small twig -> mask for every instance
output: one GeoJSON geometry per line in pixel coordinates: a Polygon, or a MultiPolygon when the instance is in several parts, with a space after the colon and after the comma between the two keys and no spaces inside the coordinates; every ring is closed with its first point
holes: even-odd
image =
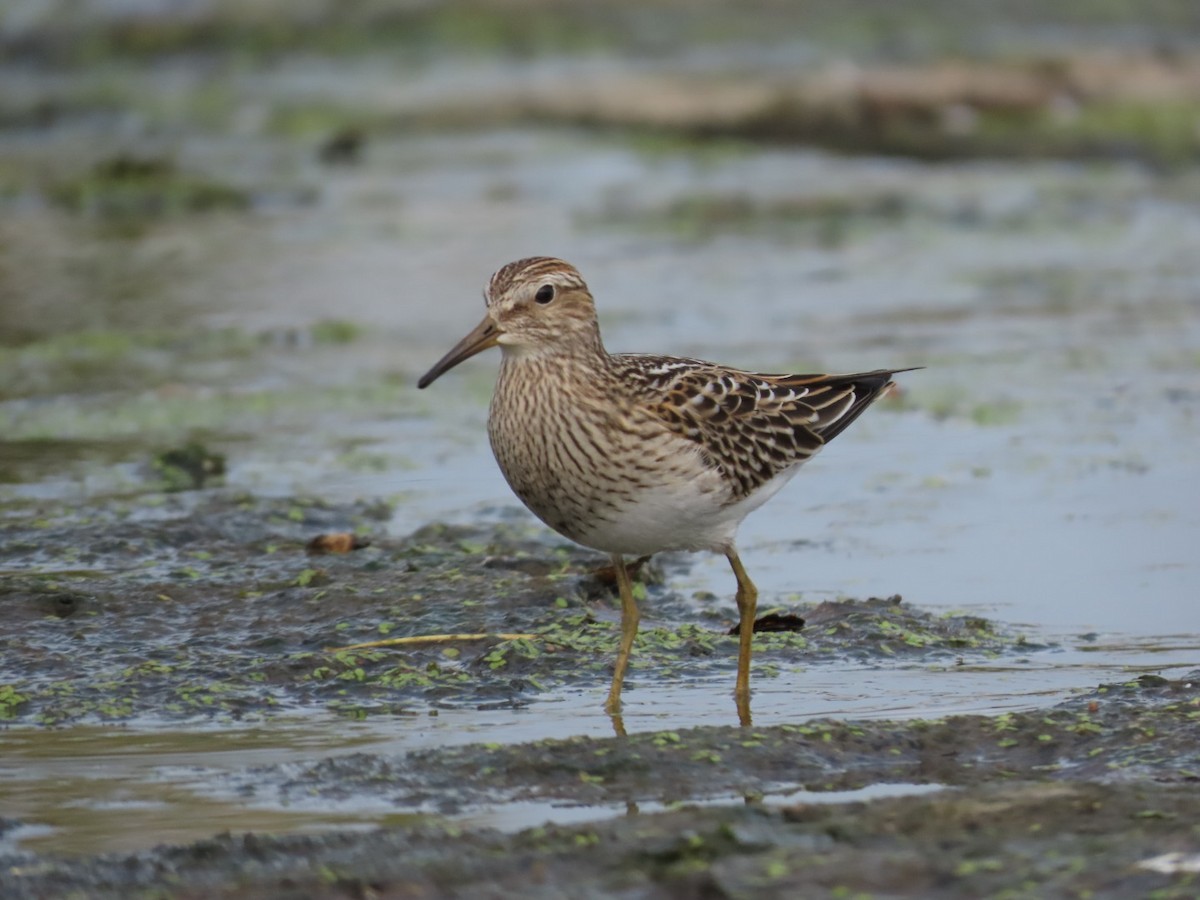
{"type": "Polygon", "coordinates": [[[338,647],[323,648],[325,652],[337,652],[384,647],[408,645],[431,644],[492,639],[504,641],[509,640],[538,640],[542,635],[521,633],[461,633],[451,634],[419,635],[379,640],[338,647]]]}

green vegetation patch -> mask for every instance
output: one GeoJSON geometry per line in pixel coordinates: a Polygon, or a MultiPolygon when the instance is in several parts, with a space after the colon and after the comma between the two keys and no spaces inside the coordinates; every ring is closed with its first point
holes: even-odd
{"type": "Polygon", "coordinates": [[[168,159],[119,155],[96,164],[90,172],[74,180],[61,183],[51,189],[51,198],[64,209],[96,219],[111,221],[127,221],[170,217],[222,210],[241,210],[249,207],[249,197],[245,191],[210,179],[183,173],[168,159]]]}
{"type": "MultiPolygon", "coordinates": [[[[105,507],[13,512],[0,529],[0,568],[23,573],[0,586],[0,604],[10,625],[0,637],[0,684],[7,685],[6,717],[46,724],[83,720],[121,720],[137,716],[246,718],[315,706],[358,717],[448,704],[523,703],[554,687],[608,684],[619,638],[614,587],[597,573],[597,557],[529,526],[427,527],[400,541],[374,533],[391,510],[370,505],[338,506],[297,498],[270,500],[201,487],[220,458],[198,443],[159,455],[160,471],[174,470],[183,493],[160,494],[105,507]],[[312,538],[331,532],[371,538],[343,542],[346,552],[308,555],[312,538]],[[73,652],[77,641],[87,642],[88,654],[73,652]]],[[[804,629],[756,634],[755,678],[768,678],[786,668],[842,660],[984,658],[1029,647],[982,618],[926,614],[893,598],[802,606],[775,621],[809,620],[804,629]]],[[[738,640],[724,624],[669,589],[671,581],[653,564],[639,573],[638,587],[651,610],[634,644],[630,678],[641,683],[734,677],[738,640]]]]}
{"type": "Polygon", "coordinates": [[[226,460],[223,454],[213,451],[197,441],[192,441],[180,447],[160,452],[153,457],[152,468],[163,479],[164,491],[178,491],[200,489],[211,479],[219,478],[225,474],[226,460]]]}
{"type": "Polygon", "coordinates": [[[885,192],[877,194],[796,196],[766,200],[741,193],[703,194],[678,198],[656,208],[644,209],[622,206],[612,206],[598,214],[582,217],[579,222],[586,226],[640,230],[669,234],[685,240],[703,241],[728,233],[749,234],[790,241],[800,240],[829,247],[842,245],[851,235],[868,230],[894,226],[918,212],[910,198],[900,193],[885,192]]]}
{"type": "MultiPolygon", "coordinates": [[[[247,358],[261,345],[254,337],[236,329],[198,330],[189,332],[160,330],[101,330],[91,329],[53,335],[15,345],[0,345],[0,400],[36,396],[72,395],[156,387],[184,377],[191,367],[219,360],[232,362],[247,358]]],[[[12,427],[2,430],[9,437],[15,436],[12,427]]]]}

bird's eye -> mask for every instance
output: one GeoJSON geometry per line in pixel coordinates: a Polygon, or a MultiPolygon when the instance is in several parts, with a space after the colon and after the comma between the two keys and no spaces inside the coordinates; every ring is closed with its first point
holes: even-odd
{"type": "Polygon", "coordinates": [[[535,295],[535,300],[540,304],[548,304],[554,299],[555,293],[554,287],[549,284],[545,284],[538,289],[535,295]]]}

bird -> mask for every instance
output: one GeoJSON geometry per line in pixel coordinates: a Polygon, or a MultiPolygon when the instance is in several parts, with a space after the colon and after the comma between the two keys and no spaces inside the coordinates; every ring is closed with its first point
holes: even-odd
{"type": "Polygon", "coordinates": [[[486,349],[499,345],[503,354],[486,424],[491,448],[508,485],[530,511],[553,530],[576,543],[609,555],[616,573],[621,605],[620,639],[605,710],[620,714],[622,687],[641,616],[624,559],[666,551],[709,551],[724,554],[736,579],[739,649],[734,696],[744,725],[749,722],[750,664],[758,593],[739,556],[734,538],[742,520],[777,493],[804,464],[893,386],[892,375],[912,369],[882,369],[854,374],[759,374],[695,359],[646,354],[608,353],[602,341],[594,299],[578,269],[562,259],[540,256],[511,261],[494,272],[484,290],[485,318],[417,381],[422,390],[449,370],[486,349]]]}

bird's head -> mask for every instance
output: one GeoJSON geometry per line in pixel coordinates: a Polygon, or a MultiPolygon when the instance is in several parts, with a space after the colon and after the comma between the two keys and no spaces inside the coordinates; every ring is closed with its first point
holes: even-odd
{"type": "Polygon", "coordinates": [[[483,292],[487,311],[481,323],[461,340],[418,381],[418,388],[424,388],[455,365],[497,344],[508,354],[531,355],[559,352],[579,342],[599,347],[599,337],[593,298],[577,269],[563,260],[549,257],[532,257],[509,263],[494,273],[483,292]]]}

